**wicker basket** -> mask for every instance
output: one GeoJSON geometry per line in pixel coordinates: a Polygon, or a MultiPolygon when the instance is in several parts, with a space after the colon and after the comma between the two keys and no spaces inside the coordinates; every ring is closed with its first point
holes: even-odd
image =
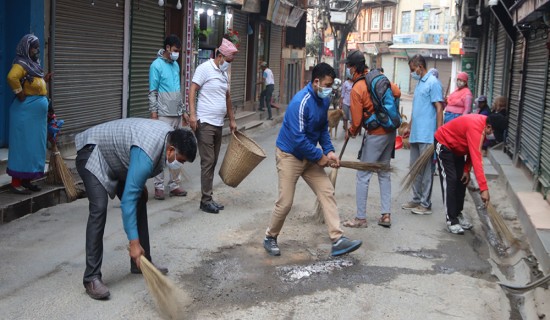
{"type": "Polygon", "coordinates": [[[226,151],[223,162],[220,169],[219,174],[225,184],[232,187],[237,187],[242,181],[266,156],[265,151],[254,141],[239,131],[234,131],[226,151]]]}

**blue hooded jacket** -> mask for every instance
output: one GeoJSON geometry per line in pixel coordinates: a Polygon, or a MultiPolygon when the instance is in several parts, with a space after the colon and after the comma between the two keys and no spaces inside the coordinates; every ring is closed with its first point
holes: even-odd
{"type": "Polygon", "coordinates": [[[327,115],[329,106],[329,98],[320,99],[314,89],[310,83],[296,94],[288,105],[280,131],[275,145],[284,152],[289,153],[293,155],[300,160],[306,159],[309,161],[316,162],[321,159],[323,154],[325,155],[334,150],[328,131],[328,119],[327,115]],[[322,149],[317,148],[318,143],[322,149]]]}

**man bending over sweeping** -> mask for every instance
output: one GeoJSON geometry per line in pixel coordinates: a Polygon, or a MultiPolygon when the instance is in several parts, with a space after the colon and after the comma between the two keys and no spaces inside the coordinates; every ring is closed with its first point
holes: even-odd
{"type": "Polygon", "coordinates": [[[464,230],[470,230],[473,226],[462,214],[466,188],[470,180],[470,170],[472,166],[478,183],[482,201],[486,206],[490,198],[486,179],[483,168],[481,149],[485,140],[494,140],[494,131],[503,130],[506,124],[498,115],[492,114],[488,116],[477,114],[468,114],[457,118],[440,127],[435,134],[434,147],[437,158],[446,217],[448,231],[454,234],[464,234],[464,230]]]}
{"type": "Polygon", "coordinates": [[[334,69],[326,63],[320,63],[313,68],[311,82],[295,95],[288,106],[276,143],[276,163],[278,174],[278,187],[279,193],[266,234],[264,241],[264,248],[270,255],[279,256],[280,252],[277,239],[286,218],[292,207],[297,180],[302,177],[314,192],[322,206],[324,217],[329,230],[329,236],[332,243],[331,256],[339,256],[353,251],[359,248],[363,242],[356,240],[351,240],[343,236],[332,183],[323,168],[331,165],[335,167],[339,167],[339,160],[335,153],[328,131],[328,122],[327,115],[332,85],[336,75],[334,69]],[[322,149],[316,148],[318,143],[322,149]]]}
{"type": "MultiPolygon", "coordinates": [[[[89,215],[86,232],[86,267],[83,282],[87,294],[94,299],[107,299],[111,293],[102,281],[101,269],[103,250],[103,238],[107,214],[108,197],[113,198],[116,194],[121,202],[121,206],[123,224],[129,243],[131,273],[140,273],[140,256],[144,255],[151,262],[146,203],[148,199],[148,193],[145,184],[148,178],[154,177],[164,170],[165,165],[174,170],[180,169],[185,161],[193,162],[196,156],[197,146],[193,133],[185,129],[174,129],[166,123],[154,120],[133,118],[112,121],[91,128],[75,136],[77,153],[76,164],[78,172],[82,179],[89,199],[89,215]]],[[[167,268],[157,266],[158,270],[165,274],[169,272],[167,268]]]]}

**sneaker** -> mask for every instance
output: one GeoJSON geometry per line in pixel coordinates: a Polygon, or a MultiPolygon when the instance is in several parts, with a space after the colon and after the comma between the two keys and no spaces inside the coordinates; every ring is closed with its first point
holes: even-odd
{"type": "Polygon", "coordinates": [[[356,250],[362,245],[362,241],[358,240],[351,240],[344,236],[341,236],[337,241],[332,244],[332,250],[331,255],[334,256],[339,256],[345,254],[350,253],[356,250]]]}
{"type": "Polygon", "coordinates": [[[409,201],[409,202],[402,204],[401,207],[402,209],[409,210],[416,208],[419,206],[419,203],[413,202],[414,201],[409,201]]]}
{"type": "Polygon", "coordinates": [[[277,243],[277,238],[268,236],[266,236],[264,240],[264,247],[265,249],[270,255],[275,256],[280,256],[280,250],[277,243]]]}
{"type": "Polygon", "coordinates": [[[469,230],[473,228],[473,226],[469,220],[462,215],[464,214],[459,214],[457,218],[458,218],[460,226],[465,230],[469,230]]]}
{"type": "Polygon", "coordinates": [[[159,189],[155,189],[155,191],[154,198],[158,200],[163,200],[165,199],[164,190],[159,189]]]}
{"type": "Polygon", "coordinates": [[[447,227],[449,232],[453,234],[464,234],[464,230],[461,226],[460,224],[456,224],[452,225],[448,223],[447,227]]]}
{"type": "Polygon", "coordinates": [[[416,206],[418,207],[412,209],[411,212],[418,215],[428,215],[432,214],[432,212],[430,208],[427,208],[421,205],[416,206]]]}

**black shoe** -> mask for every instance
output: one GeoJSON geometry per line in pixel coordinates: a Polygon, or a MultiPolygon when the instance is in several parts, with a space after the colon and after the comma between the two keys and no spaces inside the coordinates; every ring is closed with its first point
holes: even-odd
{"type": "Polygon", "coordinates": [[[21,184],[24,188],[28,189],[34,192],[37,192],[42,190],[42,188],[37,185],[30,183],[32,182],[27,181],[23,181],[21,184]]]}
{"type": "Polygon", "coordinates": [[[98,300],[107,299],[110,295],[110,293],[108,287],[104,285],[101,279],[99,278],[94,278],[92,281],[84,283],[84,286],[86,290],[86,293],[92,298],[98,300]]]}
{"type": "Polygon", "coordinates": [[[351,240],[344,236],[341,236],[337,241],[333,243],[331,255],[334,256],[339,256],[345,254],[350,253],[356,250],[362,245],[362,241],[358,240],[351,240]]]}
{"type": "MultiPolygon", "coordinates": [[[[158,271],[165,275],[169,272],[169,269],[166,267],[159,266],[154,263],[152,263],[158,271]]],[[[142,272],[133,262],[131,265],[131,270],[130,270],[132,274],[141,274],[142,272]]]]}
{"type": "Polygon", "coordinates": [[[222,205],[212,200],[211,203],[216,207],[217,207],[218,210],[224,210],[224,205],[222,205]]]}
{"type": "Polygon", "coordinates": [[[280,256],[280,250],[277,243],[277,239],[274,237],[266,236],[264,240],[264,247],[265,249],[270,255],[275,256],[280,256]]]}
{"type": "Polygon", "coordinates": [[[219,210],[217,206],[215,206],[213,202],[203,203],[202,201],[200,204],[200,209],[205,212],[209,213],[218,214],[219,212],[219,210]]]}
{"type": "Polygon", "coordinates": [[[12,185],[10,185],[10,191],[15,194],[24,195],[30,195],[31,193],[31,191],[21,186],[17,187],[15,187],[12,185]]]}

